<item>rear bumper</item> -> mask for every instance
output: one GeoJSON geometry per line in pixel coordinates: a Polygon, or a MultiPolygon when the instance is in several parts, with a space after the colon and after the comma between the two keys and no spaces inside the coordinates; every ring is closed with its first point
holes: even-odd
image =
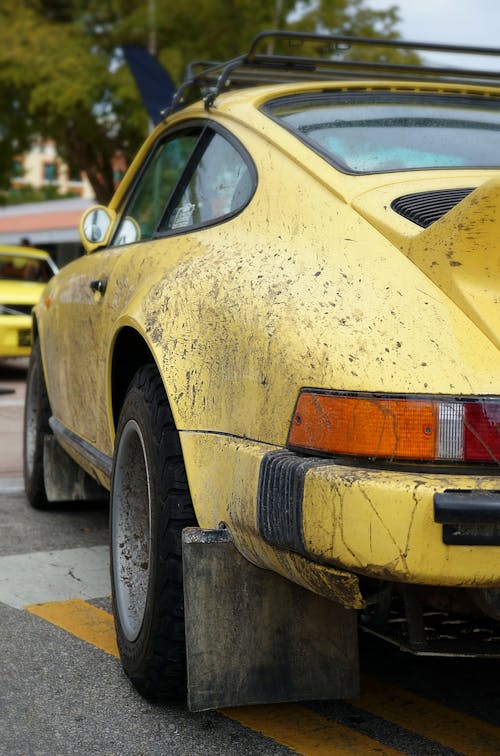
{"type": "Polygon", "coordinates": [[[0,315],[0,357],[15,357],[28,356],[31,352],[31,317],[28,315],[0,315]]]}
{"type": "MultiPolygon", "coordinates": [[[[181,441],[198,522],[201,528],[218,528],[222,522],[229,528],[239,551],[256,565],[273,570],[304,586],[304,572],[314,573],[314,580],[326,583],[325,568],[377,578],[387,581],[448,587],[500,587],[500,546],[452,544],[444,543],[444,525],[435,514],[435,497],[450,491],[470,491],[474,496],[500,490],[500,476],[495,474],[472,475],[365,468],[322,458],[306,457],[275,447],[217,434],[181,432],[181,441]]],[[[349,605],[357,605],[354,597],[349,605]]]]}
{"type": "Polygon", "coordinates": [[[361,574],[392,581],[445,586],[500,586],[500,477],[495,475],[458,475],[396,471],[341,465],[325,459],[307,458],[284,451],[275,451],[264,456],[261,464],[258,497],[258,527],[261,536],[269,545],[298,552],[307,558],[361,574]]]}

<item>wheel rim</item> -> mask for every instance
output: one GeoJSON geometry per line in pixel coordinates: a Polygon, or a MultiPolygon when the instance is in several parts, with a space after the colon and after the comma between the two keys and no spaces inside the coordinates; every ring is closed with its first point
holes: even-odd
{"type": "Polygon", "coordinates": [[[38,370],[35,364],[29,372],[29,379],[26,391],[25,408],[24,446],[25,450],[25,459],[26,471],[29,477],[33,474],[34,460],[37,442],[37,431],[39,412],[38,372],[38,370]]]}
{"type": "Polygon", "coordinates": [[[115,605],[123,632],[128,641],[134,641],[139,634],[143,623],[148,591],[151,557],[151,490],[144,441],[141,429],[135,420],[129,420],[123,429],[116,454],[111,505],[112,509],[112,562],[115,605]]]}

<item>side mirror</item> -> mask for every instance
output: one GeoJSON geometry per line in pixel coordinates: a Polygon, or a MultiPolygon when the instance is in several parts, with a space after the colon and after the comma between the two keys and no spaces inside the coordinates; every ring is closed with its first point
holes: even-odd
{"type": "Polygon", "coordinates": [[[141,233],[140,226],[134,218],[130,216],[126,216],[122,221],[119,227],[116,238],[113,242],[118,246],[133,243],[141,239],[141,233]]]}
{"type": "Polygon", "coordinates": [[[108,243],[115,225],[116,219],[116,214],[114,210],[101,205],[97,205],[88,209],[83,215],[80,222],[80,235],[84,248],[88,254],[104,246],[108,243]]]}

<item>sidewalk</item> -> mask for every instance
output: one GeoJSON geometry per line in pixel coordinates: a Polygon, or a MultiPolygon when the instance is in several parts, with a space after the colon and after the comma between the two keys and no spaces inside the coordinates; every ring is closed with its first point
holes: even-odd
{"type": "Polygon", "coordinates": [[[0,362],[0,478],[3,482],[7,479],[19,481],[22,477],[22,434],[26,372],[27,360],[0,362]]]}

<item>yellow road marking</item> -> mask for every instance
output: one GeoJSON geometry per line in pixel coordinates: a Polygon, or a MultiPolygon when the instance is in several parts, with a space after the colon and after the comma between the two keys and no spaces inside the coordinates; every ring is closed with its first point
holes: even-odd
{"type": "Polygon", "coordinates": [[[473,754],[477,756],[490,756],[495,753],[500,753],[500,728],[461,712],[452,710],[444,705],[421,697],[408,691],[363,675],[361,684],[362,696],[358,699],[350,700],[351,704],[384,719],[462,753],[473,754]]]}
{"type": "Polygon", "coordinates": [[[304,756],[352,756],[352,754],[376,754],[380,756],[403,753],[400,751],[386,746],[343,725],[327,719],[301,706],[292,704],[252,706],[220,709],[219,712],[247,727],[264,735],[304,756]]]}
{"type": "Polygon", "coordinates": [[[33,605],[25,607],[27,611],[42,618],[115,657],[119,656],[115,635],[114,621],[111,614],[80,599],[73,599],[60,602],[52,602],[33,605]]]}
{"type": "MultiPolygon", "coordinates": [[[[253,730],[261,733],[305,756],[329,756],[334,752],[336,756],[349,755],[356,753],[385,755],[400,754],[401,751],[386,747],[366,736],[314,713],[298,705],[281,704],[276,706],[254,706],[218,710],[224,715],[253,730]]],[[[118,650],[116,644],[114,622],[111,614],[80,599],[53,602],[24,607],[30,612],[63,629],[79,638],[118,658],[118,650]]]]}
{"type": "MultiPolygon", "coordinates": [[[[494,753],[500,753],[500,728],[392,685],[364,676],[362,680],[362,696],[349,702],[354,706],[461,753],[472,753],[476,756],[490,756],[494,753]]],[[[296,704],[281,704],[273,706],[255,706],[221,709],[220,713],[306,756],[321,756],[334,753],[338,755],[356,753],[393,754],[402,753],[296,704]]],[[[113,656],[118,657],[113,618],[111,614],[80,599],[33,605],[25,608],[30,612],[44,619],[113,656]]]]}

